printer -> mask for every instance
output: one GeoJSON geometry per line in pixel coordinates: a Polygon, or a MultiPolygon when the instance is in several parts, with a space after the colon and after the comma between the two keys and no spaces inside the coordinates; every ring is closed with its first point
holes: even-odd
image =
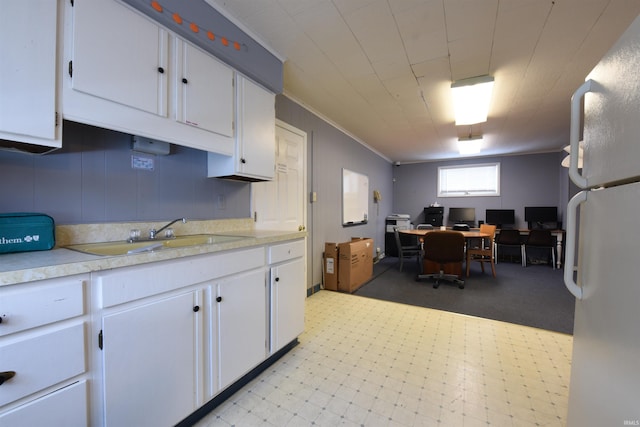
{"type": "Polygon", "coordinates": [[[387,216],[385,221],[386,227],[386,232],[393,232],[395,226],[400,230],[407,230],[411,228],[410,218],[410,214],[392,214],[387,216]]]}

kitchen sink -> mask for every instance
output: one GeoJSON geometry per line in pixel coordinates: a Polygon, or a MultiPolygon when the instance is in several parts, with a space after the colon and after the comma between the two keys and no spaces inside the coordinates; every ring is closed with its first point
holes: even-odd
{"type": "Polygon", "coordinates": [[[190,235],[180,236],[170,239],[161,239],[130,242],[124,241],[105,242],[81,244],[66,246],[69,249],[89,254],[107,256],[114,256],[147,252],[161,250],[167,248],[178,248],[192,246],[224,243],[239,240],[246,238],[242,236],[236,236],[209,234],[199,234],[197,235],[190,235]]]}

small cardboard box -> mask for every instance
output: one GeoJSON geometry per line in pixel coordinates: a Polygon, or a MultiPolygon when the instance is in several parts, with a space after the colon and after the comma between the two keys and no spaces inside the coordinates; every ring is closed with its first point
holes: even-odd
{"type": "Polygon", "coordinates": [[[373,271],[373,240],[369,238],[353,238],[352,241],[339,244],[338,291],[351,293],[356,290],[371,278],[373,271]]]}
{"type": "Polygon", "coordinates": [[[338,243],[325,243],[324,258],[324,289],[329,290],[338,291],[338,243]]]}

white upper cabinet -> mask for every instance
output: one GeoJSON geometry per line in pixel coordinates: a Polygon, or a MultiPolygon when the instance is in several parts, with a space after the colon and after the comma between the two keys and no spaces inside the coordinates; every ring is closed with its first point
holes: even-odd
{"type": "Polygon", "coordinates": [[[0,139],[58,148],[61,146],[62,127],[56,117],[59,107],[58,99],[56,94],[57,70],[56,66],[58,15],[58,2],[49,0],[3,0],[0,4],[0,49],[2,57],[0,61],[0,139]]]}
{"type": "Polygon", "coordinates": [[[233,119],[233,70],[208,54],[184,41],[175,38],[176,47],[175,64],[176,76],[175,80],[176,88],[176,120],[185,124],[230,137],[234,136],[233,119]]]}
{"type": "Polygon", "coordinates": [[[90,2],[86,0],[75,2],[74,9],[73,44],[73,61],[70,67],[72,89],[161,116],[167,116],[168,40],[168,33],[148,19],[113,1],[90,2]]]}
{"type": "Polygon", "coordinates": [[[73,5],[65,3],[65,45],[63,61],[63,114],[66,119],[230,156],[234,149],[233,126],[234,117],[233,74],[232,70],[202,51],[188,44],[149,18],[115,0],[76,0],[73,5]]]}
{"type": "Polygon", "coordinates": [[[208,160],[208,171],[209,177],[231,178],[249,181],[259,181],[272,180],[274,176],[276,147],[275,146],[275,95],[248,79],[238,74],[236,78],[236,99],[237,123],[235,152],[232,158],[210,154],[208,160]]]}

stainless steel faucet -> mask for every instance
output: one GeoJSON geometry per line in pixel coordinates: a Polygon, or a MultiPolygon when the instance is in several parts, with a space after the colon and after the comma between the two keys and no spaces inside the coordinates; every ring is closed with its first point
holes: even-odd
{"type": "Polygon", "coordinates": [[[173,224],[181,220],[183,224],[187,222],[186,218],[179,218],[174,220],[157,230],[153,228],[149,230],[149,239],[154,240],[152,239],[156,239],[156,236],[162,231],[169,227],[173,224]]]}

